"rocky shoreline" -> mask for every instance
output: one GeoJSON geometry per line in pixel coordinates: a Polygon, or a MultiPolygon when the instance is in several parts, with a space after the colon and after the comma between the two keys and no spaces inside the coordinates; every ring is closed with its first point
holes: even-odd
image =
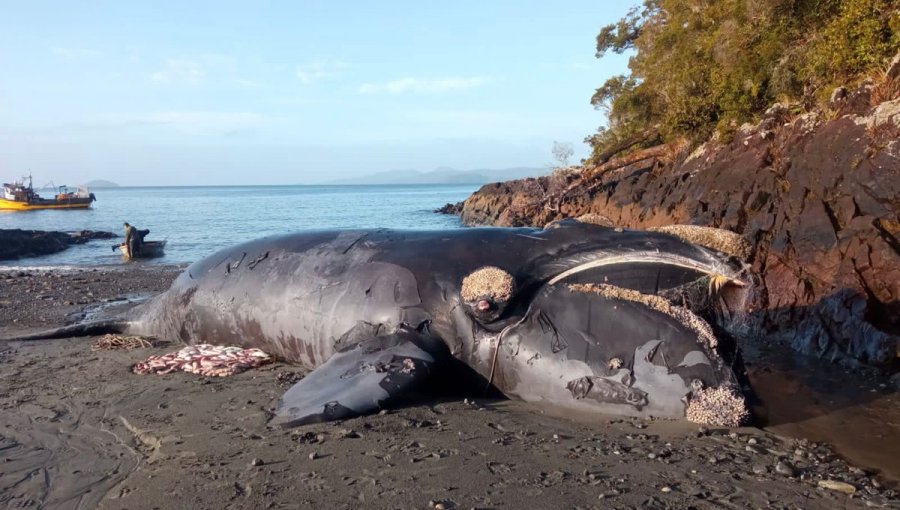
{"type": "Polygon", "coordinates": [[[93,240],[118,238],[113,232],[83,230],[75,232],[43,231],[14,229],[0,229],[0,261],[11,260],[47,255],[64,251],[73,245],[86,243],[93,240]]]}
{"type": "Polygon", "coordinates": [[[709,142],[690,154],[678,146],[656,147],[596,166],[558,171],[551,176],[485,185],[461,204],[447,204],[446,211],[459,214],[465,225],[543,226],[557,219],[590,215],[591,221],[637,229],[676,224],[702,225],[727,229],[740,234],[753,245],[749,260],[759,278],[743,332],[778,337],[801,352],[849,366],[874,365],[896,372],[900,353],[900,197],[900,99],[869,107],[871,90],[864,88],[837,96],[829,110],[798,115],[777,104],[757,126],[744,126],[729,143],[709,142]]]}

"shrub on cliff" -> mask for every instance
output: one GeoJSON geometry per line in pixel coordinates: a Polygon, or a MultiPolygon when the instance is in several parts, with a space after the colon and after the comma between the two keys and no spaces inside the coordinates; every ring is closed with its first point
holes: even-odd
{"type": "Polygon", "coordinates": [[[835,85],[853,84],[882,67],[900,46],[900,0],[646,0],[617,23],[602,28],[597,38],[597,58],[609,52],[635,51],[629,63],[630,75],[613,77],[596,90],[591,102],[608,114],[608,125],[586,140],[593,146],[593,163],[607,159],[610,153],[684,137],[695,142],[705,141],[716,131],[726,135],[781,99],[811,106],[825,99],[835,85]]]}

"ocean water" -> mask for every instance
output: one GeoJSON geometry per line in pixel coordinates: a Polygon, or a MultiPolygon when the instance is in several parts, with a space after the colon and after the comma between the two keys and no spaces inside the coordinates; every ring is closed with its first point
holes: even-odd
{"type": "MultiPolygon", "coordinates": [[[[358,228],[449,229],[462,227],[456,216],[437,214],[433,210],[449,202],[461,201],[477,189],[478,185],[405,185],[299,186],[149,187],[95,189],[97,200],[89,210],[51,210],[20,212],[0,211],[0,229],[53,230],[63,231],[100,230],[123,234],[123,221],[151,231],[146,240],[167,240],[165,257],[138,262],[148,264],[186,264],[200,259],[223,247],[265,236],[321,228],[358,228]]],[[[0,266],[32,266],[103,265],[123,263],[121,253],[110,248],[123,240],[117,239],[92,241],[49,256],[0,262],[0,266]]]]}

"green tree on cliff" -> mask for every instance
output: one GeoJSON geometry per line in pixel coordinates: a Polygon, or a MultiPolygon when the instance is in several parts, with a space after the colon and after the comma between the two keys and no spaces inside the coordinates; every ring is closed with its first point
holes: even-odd
{"type": "Polygon", "coordinates": [[[807,105],[818,103],[837,85],[851,84],[883,68],[885,61],[900,49],[900,0],[647,0],[616,23],[603,27],[597,37],[597,58],[602,58],[608,52],[634,51],[629,63],[630,75],[613,77],[597,89],[590,102],[608,114],[608,125],[586,140],[593,146],[592,162],[600,162],[620,151],[683,137],[696,143],[706,140],[716,131],[727,134],[753,118],[781,99],[807,105]]]}

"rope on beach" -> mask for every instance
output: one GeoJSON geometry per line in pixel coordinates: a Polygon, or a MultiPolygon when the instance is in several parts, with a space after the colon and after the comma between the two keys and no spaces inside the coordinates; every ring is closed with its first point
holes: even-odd
{"type": "Polygon", "coordinates": [[[230,346],[216,346],[208,344],[197,344],[168,354],[152,356],[145,361],[137,363],[132,367],[132,371],[137,374],[165,374],[180,371],[206,376],[212,376],[223,377],[233,375],[249,369],[258,367],[273,361],[272,357],[259,349],[246,349],[230,346]]]}
{"type": "Polygon", "coordinates": [[[168,342],[163,341],[150,337],[145,337],[130,335],[106,334],[101,337],[92,344],[91,351],[106,350],[113,350],[124,349],[129,350],[139,348],[150,348],[159,346],[168,342]]]}

